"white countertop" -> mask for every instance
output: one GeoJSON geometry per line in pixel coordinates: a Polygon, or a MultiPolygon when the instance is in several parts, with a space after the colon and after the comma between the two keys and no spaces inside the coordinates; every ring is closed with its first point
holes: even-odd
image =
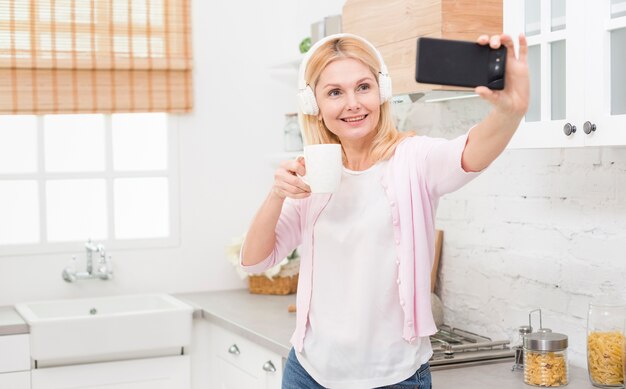
{"type": "Polygon", "coordinates": [[[29,327],[19,314],[15,310],[12,306],[4,306],[0,308],[0,336],[5,335],[9,335],[22,334],[29,333],[29,327]]]}
{"type": "MultiPolygon", "coordinates": [[[[493,389],[529,389],[534,387],[523,382],[523,371],[511,371],[512,362],[499,362],[501,363],[486,364],[464,367],[436,369],[432,372],[434,388],[493,389]]],[[[594,388],[590,382],[586,370],[575,366],[570,366],[570,379],[569,384],[562,387],[566,389],[590,389],[594,388]]]]}
{"type": "MultiPolygon", "coordinates": [[[[175,296],[195,306],[203,311],[203,317],[227,328],[286,358],[291,348],[290,338],[295,326],[295,314],[287,311],[288,304],[295,304],[295,295],[279,296],[249,294],[247,289],[181,294],[175,296]]],[[[461,367],[433,367],[433,388],[450,389],[454,388],[473,389],[528,389],[533,387],[523,383],[523,371],[511,371],[512,361],[461,367]]],[[[593,388],[587,375],[586,369],[570,365],[570,381],[565,389],[589,389],[593,388]]]]}
{"type": "Polygon", "coordinates": [[[180,294],[174,296],[202,310],[204,318],[222,326],[286,358],[291,348],[290,339],[295,328],[296,314],[288,312],[288,305],[296,303],[296,295],[266,295],[252,294],[246,289],[180,294]]]}

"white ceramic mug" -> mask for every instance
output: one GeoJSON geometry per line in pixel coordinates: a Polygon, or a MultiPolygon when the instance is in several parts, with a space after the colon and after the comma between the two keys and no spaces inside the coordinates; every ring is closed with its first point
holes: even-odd
{"type": "Polygon", "coordinates": [[[338,188],[342,173],[342,153],[340,144],[317,144],[304,146],[304,155],[306,170],[306,175],[302,178],[311,188],[311,193],[332,193],[338,188]]]}

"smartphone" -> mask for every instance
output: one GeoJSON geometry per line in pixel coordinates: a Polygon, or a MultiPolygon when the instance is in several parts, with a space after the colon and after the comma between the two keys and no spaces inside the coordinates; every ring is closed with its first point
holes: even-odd
{"type": "Polygon", "coordinates": [[[415,78],[417,82],[424,83],[468,87],[485,86],[491,89],[500,90],[504,88],[504,80],[506,60],[506,47],[502,46],[495,50],[486,45],[481,45],[476,42],[422,37],[417,39],[417,49],[415,78]]]}

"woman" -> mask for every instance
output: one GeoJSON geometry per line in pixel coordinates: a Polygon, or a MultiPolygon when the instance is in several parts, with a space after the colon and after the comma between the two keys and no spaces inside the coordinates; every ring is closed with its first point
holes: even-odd
{"type": "Polygon", "coordinates": [[[494,105],[489,115],[466,134],[452,140],[437,139],[398,132],[393,124],[389,102],[390,84],[382,58],[370,43],[359,37],[347,34],[340,34],[325,38],[311,49],[301,64],[301,122],[307,144],[338,143],[342,145],[344,169],[339,188],[331,195],[311,194],[309,186],[298,176],[306,175],[306,160],[284,161],[275,173],[274,186],[251,223],[241,254],[242,267],[251,272],[260,272],[281,260],[296,247],[300,245],[301,263],[297,302],[296,329],[291,340],[293,346],[286,364],[283,379],[283,388],[431,388],[428,360],[433,353],[428,336],[436,332],[430,305],[430,271],[433,259],[435,210],[440,196],[458,189],[484,169],[502,152],[514,133],[528,106],[529,86],[526,58],[527,48],[525,37],[520,36],[519,59],[515,55],[512,39],[508,35],[480,36],[477,43],[497,48],[503,45],[508,49],[504,91],[492,91],[485,87],[476,87],[476,93],[494,105]]]}

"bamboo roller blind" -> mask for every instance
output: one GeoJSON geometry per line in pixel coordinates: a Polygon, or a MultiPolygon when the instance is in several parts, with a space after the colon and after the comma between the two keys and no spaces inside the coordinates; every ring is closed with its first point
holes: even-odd
{"type": "Polygon", "coordinates": [[[0,114],[86,113],[133,112],[189,112],[192,108],[192,57],[191,53],[190,0],[0,0],[0,114]]]}

